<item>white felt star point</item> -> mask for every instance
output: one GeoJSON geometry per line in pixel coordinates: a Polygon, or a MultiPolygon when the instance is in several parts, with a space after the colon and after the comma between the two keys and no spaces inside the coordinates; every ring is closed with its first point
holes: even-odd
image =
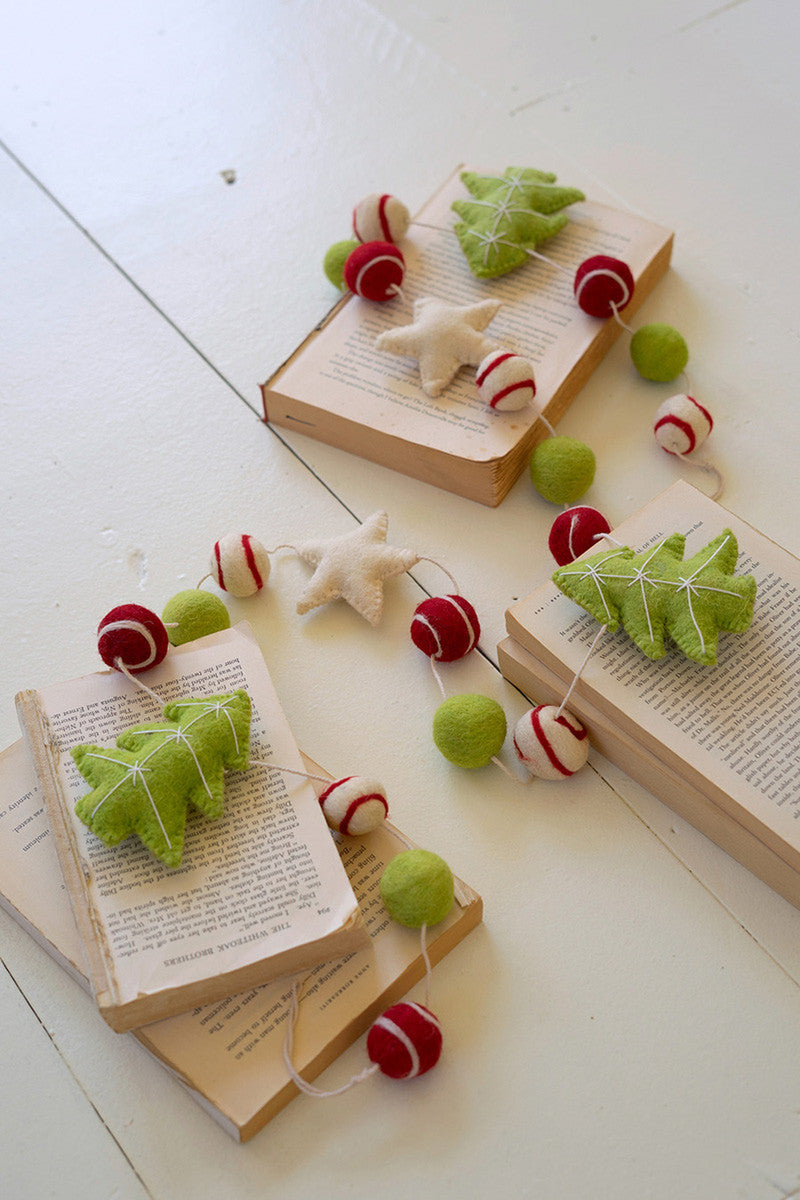
{"type": "Polygon", "coordinates": [[[489,299],[469,305],[456,306],[431,297],[424,297],[414,302],[414,319],[411,324],[383,332],[376,340],[376,348],[418,360],[423,389],[429,396],[436,397],[446,388],[463,365],[477,366],[490,351],[497,348],[497,343],[483,336],[483,331],[495,316],[501,304],[499,300],[489,299]]]}
{"type": "Polygon", "coordinates": [[[341,597],[374,626],[381,620],[383,604],[383,582],[408,570],[420,560],[413,551],[387,545],[388,513],[378,510],[353,532],[332,539],[307,541],[296,548],[301,558],[316,569],[297,604],[297,612],[301,614],[341,597]]]}

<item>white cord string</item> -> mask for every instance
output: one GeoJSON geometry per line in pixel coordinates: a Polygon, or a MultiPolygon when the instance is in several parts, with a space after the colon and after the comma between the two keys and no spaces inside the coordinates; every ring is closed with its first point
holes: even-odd
{"type": "Polygon", "coordinates": [[[447,699],[447,694],[433,656],[430,656],[429,660],[432,672],[444,699],[447,699]]]}
{"type": "Polygon", "coordinates": [[[212,573],[208,572],[199,581],[196,586],[196,589],[199,589],[206,580],[212,578],[212,573]]]}
{"type": "Polygon", "coordinates": [[[336,1089],[322,1090],[307,1082],[296,1070],[292,1061],[294,1045],[294,1033],[299,1013],[299,999],[297,981],[292,981],[291,998],[286,1034],[283,1047],[283,1058],[288,1072],[292,1080],[301,1092],[315,1098],[330,1098],[343,1094],[355,1086],[364,1082],[379,1070],[378,1064],[372,1064],[352,1077],[348,1082],[336,1089]]]}
{"type": "Polygon", "coordinates": [[[421,954],[426,968],[425,991],[425,1007],[430,1009],[430,1003],[432,980],[432,971],[431,964],[427,948],[427,926],[424,922],[420,930],[421,954]]]}
{"type": "Polygon", "coordinates": [[[117,657],[114,661],[115,667],[127,678],[140,689],[151,697],[161,706],[162,704],[162,698],[153,690],[147,686],[133,674],[128,669],[121,658],[117,657]]]}
{"type": "Polygon", "coordinates": [[[457,595],[461,594],[458,582],[450,571],[435,559],[425,556],[419,556],[418,561],[427,561],[438,567],[449,579],[457,595]]]}
{"type": "Polygon", "coordinates": [[[618,307],[614,301],[610,301],[610,304],[614,318],[620,326],[631,334],[635,333],[634,332],[633,328],[624,321],[619,314],[618,307]]]}
{"type": "Polygon", "coordinates": [[[257,760],[252,758],[248,761],[250,766],[260,766],[283,773],[287,773],[322,782],[328,784],[332,782],[331,778],[327,776],[321,776],[307,772],[293,769],[262,760],[257,760]]]}
{"type": "Polygon", "coordinates": [[[520,247],[530,256],[538,259],[551,266],[571,279],[574,273],[556,261],[536,250],[525,247],[520,247]]]}
{"type": "Polygon", "coordinates": [[[709,497],[713,500],[718,500],[724,489],[724,479],[720,471],[714,464],[707,460],[703,459],[696,459],[691,455],[684,455],[682,460],[691,466],[709,473],[715,477],[716,483],[715,489],[709,497]]]}
{"type": "Polygon", "coordinates": [[[570,685],[556,713],[555,719],[557,720],[561,715],[570,697],[601,637],[607,630],[608,626],[604,623],[598,631],[591,644],[570,685]]]}
{"type": "Polygon", "coordinates": [[[526,778],[521,778],[515,774],[496,756],[492,756],[490,760],[494,764],[515,783],[521,785],[528,785],[531,781],[531,776],[526,773],[526,778]]]}

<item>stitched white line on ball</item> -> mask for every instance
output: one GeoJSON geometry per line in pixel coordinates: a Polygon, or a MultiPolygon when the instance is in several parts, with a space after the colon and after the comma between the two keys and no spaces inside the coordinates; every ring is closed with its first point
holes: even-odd
{"type": "Polygon", "coordinates": [[[441,1032],[441,1027],[437,1018],[429,1011],[424,1008],[420,1005],[414,1002],[407,1002],[408,1006],[413,1009],[419,1016],[423,1018],[441,1032]]]}
{"type": "Polygon", "coordinates": [[[462,618],[467,629],[469,642],[468,648],[465,653],[469,653],[475,644],[475,636],[473,627],[466,613],[460,604],[454,599],[449,596],[445,598],[456,610],[462,618]]]}
{"type": "Polygon", "coordinates": [[[144,624],[131,620],[122,620],[104,625],[100,632],[100,639],[108,632],[119,630],[128,630],[139,634],[144,638],[150,649],[150,655],[139,663],[125,663],[129,670],[141,669],[148,666],[154,662],[157,653],[155,641],[151,633],[144,624]]]}
{"type": "Polygon", "coordinates": [[[379,1026],[398,1039],[407,1051],[411,1060],[411,1069],[403,1078],[413,1078],[419,1074],[420,1066],[419,1056],[412,1042],[405,1032],[393,1021],[382,1014],[373,1024],[379,1026]]]}
{"type": "Polygon", "coordinates": [[[612,279],[618,283],[622,289],[623,295],[622,299],[615,302],[620,306],[624,307],[630,298],[630,292],[628,286],[623,278],[615,272],[607,268],[599,268],[588,272],[582,278],[576,291],[576,298],[579,302],[584,287],[588,281],[595,277],[601,276],[612,279]]]}
{"type": "Polygon", "coordinates": [[[380,255],[371,259],[362,267],[357,276],[356,281],[355,290],[357,294],[361,295],[361,285],[364,275],[374,266],[384,261],[393,263],[402,269],[402,264],[396,256],[390,255],[380,255]]]}
{"type": "Polygon", "coordinates": [[[427,628],[431,634],[436,644],[436,653],[433,657],[440,657],[442,652],[442,645],[436,629],[427,617],[419,613],[415,615],[414,620],[419,622],[427,628]]]}

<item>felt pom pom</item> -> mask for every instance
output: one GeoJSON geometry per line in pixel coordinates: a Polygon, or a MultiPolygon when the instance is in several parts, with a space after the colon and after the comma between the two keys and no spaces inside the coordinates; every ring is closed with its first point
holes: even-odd
{"type": "Polygon", "coordinates": [[[344,279],[350,291],[365,299],[378,302],[384,302],[394,298],[403,280],[405,265],[403,255],[395,245],[382,241],[371,241],[358,246],[347,258],[344,267],[344,279]]]}
{"type": "Polygon", "coordinates": [[[351,776],[332,782],[319,794],[319,803],[329,826],[345,835],[359,836],[372,831],[380,826],[388,815],[388,806],[385,791],[379,783],[359,776],[351,776]]]}
{"type": "Polygon", "coordinates": [[[626,307],[634,293],[634,280],[628,265],[621,260],[605,255],[594,255],[582,262],[576,271],[574,283],[574,292],[577,303],[582,310],[593,317],[606,318],[613,315],[614,307],[619,311],[626,307]]]}
{"type": "Polygon", "coordinates": [[[513,735],[514,746],[518,757],[530,773],[544,780],[558,780],[571,776],[584,765],[588,757],[589,744],[586,731],[580,722],[565,709],[558,717],[558,707],[551,705],[540,705],[528,711],[516,724],[513,735]]]}
{"type": "Polygon", "coordinates": [[[475,769],[487,765],[500,750],[504,742],[507,728],[505,715],[500,705],[491,698],[478,694],[458,694],[444,701],[435,712],[433,723],[433,739],[440,752],[453,764],[469,769],[475,769]]]}
{"type": "Polygon", "coordinates": [[[358,240],[348,239],[333,244],[328,250],[323,261],[323,269],[326,276],[331,283],[340,290],[344,290],[345,286],[344,279],[344,267],[346,260],[350,254],[358,245],[358,240]]]}
{"type": "Polygon", "coordinates": [[[380,241],[397,244],[406,234],[410,221],[410,215],[406,205],[391,195],[374,193],[367,196],[356,205],[353,211],[353,228],[355,236],[361,242],[380,241]]]}
{"type": "Polygon", "coordinates": [[[522,408],[534,398],[536,391],[533,368],[529,361],[506,350],[501,349],[493,351],[483,358],[476,371],[476,384],[480,399],[489,407],[498,411],[516,411],[522,408]]]}
{"type": "Polygon", "coordinates": [[[229,534],[215,543],[211,557],[210,568],[211,573],[220,588],[239,598],[243,598],[254,594],[264,586],[270,574],[270,563],[267,552],[261,543],[247,534],[229,534]]]}
{"type": "Polygon", "coordinates": [[[409,1079],[424,1074],[435,1066],[439,1059],[442,1047],[442,1037],[441,1028],[435,1015],[423,1005],[412,1002],[402,1002],[391,1007],[374,1022],[369,1031],[366,1045],[368,1058],[379,1066],[382,1073],[393,1079],[409,1079]]]}
{"type": "Polygon", "coordinates": [[[462,658],[476,645],[480,636],[480,625],[474,608],[465,598],[454,594],[429,598],[419,604],[415,610],[410,629],[412,641],[424,653],[436,661],[449,662],[462,658]]]}
{"type": "Polygon", "coordinates": [[[559,514],[554,521],[550,531],[548,544],[555,561],[562,566],[572,562],[584,552],[594,546],[598,539],[597,535],[610,532],[610,526],[605,517],[595,508],[588,506],[574,506],[559,514]]]}
{"type": "Polygon", "coordinates": [[[166,604],[162,613],[162,618],[166,626],[170,644],[177,646],[204,636],[230,628],[230,616],[224,603],[212,593],[198,589],[189,589],[175,594],[166,604]]]}
{"type": "Polygon", "coordinates": [[[657,442],[667,452],[674,455],[685,455],[690,454],[703,443],[713,428],[713,421],[709,412],[692,397],[686,394],[677,394],[664,401],[656,411],[654,431],[657,442]]]}
{"type": "Polygon", "coordinates": [[[593,482],[596,463],[594,453],[585,443],[566,436],[552,436],[537,445],[530,460],[530,476],[537,490],[545,499],[558,504],[573,504],[586,492],[593,482]]]}
{"type": "Polygon", "coordinates": [[[639,328],[632,337],[630,347],[631,358],[640,375],[649,380],[659,382],[668,382],[674,380],[686,367],[689,356],[688,346],[682,335],[673,327],[664,323],[652,323],[639,328]]]}
{"type": "Polygon", "coordinates": [[[157,614],[139,604],[125,604],[116,607],[104,616],[98,627],[98,651],[102,659],[108,666],[118,669],[117,662],[118,658],[130,673],[137,674],[158,665],[164,658],[169,647],[169,640],[166,628],[157,614]]]}
{"type": "Polygon", "coordinates": [[[391,860],[383,872],[380,883],[381,898],[391,918],[406,927],[417,928],[436,925],[448,915],[454,902],[454,882],[452,873],[446,862],[435,853],[421,849],[412,849],[400,853],[391,860]]]}

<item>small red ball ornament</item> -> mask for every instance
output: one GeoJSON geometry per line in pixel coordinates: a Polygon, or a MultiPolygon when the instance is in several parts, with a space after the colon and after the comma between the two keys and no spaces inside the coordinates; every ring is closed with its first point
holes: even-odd
{"type": "Polygon", "coordinates": [[[556,562],[561,566],[572,562],[587,550],[595,546],[599,535],[610,532],[610,525],[604,516],[596,509],[590,506],[577,505],[565,510],[554,520],[548,539],[549,548],[556,562]]]}
{"type": "Polygon", "coordinates": [[[409,1079],[424,1074],[435,1066],[439,1059],[442,1047],[442,1037],[441,1028],[435,1015],[422,1005],[412,1002],[401,1002],[391,1007],[374,1022],[368,1033],[366,1048],[370,1060],[378,1065],[382,1073],[394,1079],[409,1079]]]}
{"type": "Polygon", "coordinates": [[[605,255],[594,255],[582,262],[576,272],[574,283],[575,298],[580,308],[592,317],[605,318],[613,316],[614,306],[619,312],[626,307],[634,293],[634,279],[628,266],[621,260],[605,255]]]}
{"type": "Polygon", "coordinates": [[[145,607],[135,604],[126,604],[115,607],[102,619],[98,627],[98,651],[103,661],[110,667],[119,669],[118,660],[134,675],[156,666],[163,660],[169,647],[167,630],[158,615],[145,607]]]}
{"type": "Polygon", "coordinates": [[[374,241],[360,245],[350,253],[344,264],[344,280],[351,292],[367,300],[382,302],[394,299],[404,278],[405,262],[401,252],[392,242],[374,241]]]}
{"type": "Polygon", "coordinates": [[[472,605],[462,596],[453,594],[429,598],[420,603],[415,610],[410,629],[412,641],[424,653],[436,661],[448,662],[463,658],[477,643],[480,636],[480,626],[477,615],[472,605]]]}

